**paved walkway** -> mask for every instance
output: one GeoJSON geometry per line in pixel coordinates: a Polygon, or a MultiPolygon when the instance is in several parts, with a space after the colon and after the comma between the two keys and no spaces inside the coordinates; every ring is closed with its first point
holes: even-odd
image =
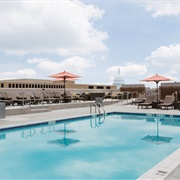
{"type": "MultiPolygon", "coordinates": [[[[0,119],[0,129],[8,128],[17,126],[34,124],[44,122],[48,122],[56,120],[60,120],[73,117],[90,115],[90,107],[86,107],[76,108],[72,108],[56,110],[48,112],[30,114],[18,115],[6,116],[6,118],[0,119]]],[[[139,178],[140,179],[180,179],[180,147],[179,149],[162,161],[139,178]]],[[[127,102],[121,103],[123,102],[119,102],[117,103],[105,106],[104,108],[106,112],[124,112],[152,114],[161,114],[176,115],[180,115],[180,111],[178,110],[171,109],[167,110],[147,109],[138,109],[136,105],[127,104],[127,102]]],[[[20,107],[18,108],[22,108],[24,107],[20,107]]]]}

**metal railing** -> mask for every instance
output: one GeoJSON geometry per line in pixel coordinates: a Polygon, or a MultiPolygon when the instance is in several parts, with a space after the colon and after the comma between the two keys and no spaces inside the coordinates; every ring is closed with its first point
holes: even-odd
{"type": "Polygon", "coordinates": [[[102,114],[101,111],[102,109],[103,111],[103,115],[105,116],[105,111],[101,103],[97,102],[95,102],[91,105],[90,106],[90,113],[92,113],[92,106],[95,107],[95,112],[96,114],[96,109],[98,109],[98,112],[100,116],[102,114]]]}
{"type": "MultiPolygon", "coordinates": [[[[137,97],[137,92],[136,91],[134,92],[126,92],[125,94],[121,94],[117,95],[117,99],[115,99],[119,101],[118,102],[117,104],[118,106],[120,101],[122,105],[123,103],[124,102],[129,103],[130,100],[132,102],[134,97],[137,97]]],[[[113,101],[114,97],[113,99],[110,100],[113,101]]]]}

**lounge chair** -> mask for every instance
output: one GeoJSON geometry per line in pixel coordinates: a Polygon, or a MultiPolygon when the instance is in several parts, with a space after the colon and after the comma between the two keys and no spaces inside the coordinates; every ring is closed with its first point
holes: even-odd
{"type": "Polygon", "coordinates": [[[2,102],[6,104],[6,106],[11,105],[15,106],[14,105],[14,103],[12,99],[13,98],[8,98],[5,92],[0,92],[0,102],[2,102]]]}
{"type": "Polygon", "coordinates": [[[66,91],[66,93],[64,99],[65,102],[69,102],[74,101],[74,102],[79,101],[83,101],[84,99],[84,97],[79,94],[77,94],[73,92],[66,91]]]}
{"type": "Polygon", "coordinates": [[[81,96],[79,95],[81,94],[77,94],[73,92],[70,92],[70,97],[71,95],[72,100],[77,101],[81,101],[85,99],[81,96]]]}
{"type": "Polygon", "coordinates": [[[7,97],[7,98],[12,99],[13,103],[13,107],[14,105],[15,104],[24,106],[25,104],[29,104],[30,106],[30,98],[26,96],[26,97],[18,92],[5,92],[5,93],[7,97]]]}
{"type": "Polygon", "coordinates": [[[108,99],[111,98],[110,92],[105,92],[104,97],[104,99],[108,99]]]}
{"type": "Polygon", "coordinates": [[[41,91],[34,91],[33,93],[34,97],[36,100],[36,102],[37,100],[39,104],[40,103],[44,104],[44,100],[45,102],[44,97],[41,91]]]}
{"type": "Polygon", "coordinates": [[[148,108],[148,106],[152,106],[152,104],[155,98],[155,96],[147,96],[144,102],[143,103],[139,103],[138,106],[138,110],[140,105],[141,107],[142,109],[145,105],[146,108],[148,108]]]}
{"type": "Polygon", "coordinates": [[[90,93],[88,92],[83,92],[80,96],[82,97],[83,101],[89,101],[90,99],[90,93]]]}
{"type": "Polygon", "coordinates": [[[24,96],[23,97],[30,100],[30,104],[35,105],[36,105],[40,103],[41,103],[41,101],[35,97],[34,93],[31,91],[23,91],[19,93],[22,95],[20,96],[24,96]]]}
{"type": "Polygon", "coordinates": [[[56,98],[59,98],[62,102],[63,98],[62,93],[58,91],[53,91],[55,99],[56,98]]]}
{"type": "Polygon", "coordinates": [[[51,103],[57,102],[56,99],[56,97],[55,99],[53,95],[52,97],[52,94],[48,91],[44,91],[43,89],[42,93],[43,97],[43,101],[44,101],[50,104],[51,103]]]}
{"type": "Polygon", "coordinates": [[[47,92],[51,95],[50,96],[54,98],[54,102],[53,100],[54,103],[59,103],[63,101],[62,94],[59,92],[51,91],[47,92]]]}
{"type": "Polygon", "coordinates": [[[66,91],[65,94],[63,92],[62,97],[62,102],[64,103],[68,103],[72,101],[70,100],[74,100],[72,96],[71,98],[71,93],[68,91],[66,91]]]}
{"type": "Polygon", "coordinates": [[[138,97],[134,100],[133,99],[132,104],[136,104],[143,103],[145,100],[145,93],[139,93],[138,97]]]}
{"type": "Polygon", "coordinates": [[[174,105],[175,97],[172,95],[166,95],[163,103],[159,104],[158,107],[159,108],[163,109],[163,106],[165,109],[169,109],[167,108],[172,107],[173,109],[174,105]]]}
{"type": "Polygon", "coordinates": [[[121,92],[112,92],[110,96],[111,96],[111,99],[118,99],[119,97],[119,93],[121,92]]]}

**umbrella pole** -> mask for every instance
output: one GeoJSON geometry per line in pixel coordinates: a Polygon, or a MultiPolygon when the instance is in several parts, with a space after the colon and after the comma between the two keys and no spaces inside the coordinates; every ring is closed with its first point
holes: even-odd
{"type": "Polygon", "coordinates": [[[63,95],[65,101],[65,93],[66,95],[65,91],[66,93],[65,88],[65,80],[66,82],[65,76],[63,80],[64,84],[64,97],[63,95]]]}
{"type": "Polygon", "coordinates": [[[156,82],[157,94],[157,110],[158,108],[158,97],[159,99],[158,94],[158,81],[156,82]]]}

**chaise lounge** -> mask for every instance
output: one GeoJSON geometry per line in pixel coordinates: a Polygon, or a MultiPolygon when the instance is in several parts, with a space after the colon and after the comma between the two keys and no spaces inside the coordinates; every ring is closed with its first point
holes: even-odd
{"type": "Polygon", "coordinates": [[[136,104],[143,103],[145,100],[145,93],[139,93],[138,97],[134,100],[133,99],[132,104],[136,104]]]}
{"type": "Polygon", "coordinates": [[[155,96],[148,96],[147,98],[146,96],[145,102],[141,103],[138,104],[138,110],[140,105],[142,109],[144,107],[148,108],[148,106],[152,106],[152,104],[155,98],[155,96]]]}
{"type": "Polygon", "coordinates": [[[0,92],[0,102],[2,102],[6,104],[6,106],[11,105],[15,106],[14,105],[14,103],[12,99],[13,98],[8,98],[5,92],[0,92]]]}
{"type": "Polygon", "coordinates": [[[174,105],[175,97],[172,95],[166,95],[163,103],[159,104],[158,107],[162,109],[163,109],[163,106],[165,109],[169,109],[167,108],[172,107],[173,109],[174,105]]]}

